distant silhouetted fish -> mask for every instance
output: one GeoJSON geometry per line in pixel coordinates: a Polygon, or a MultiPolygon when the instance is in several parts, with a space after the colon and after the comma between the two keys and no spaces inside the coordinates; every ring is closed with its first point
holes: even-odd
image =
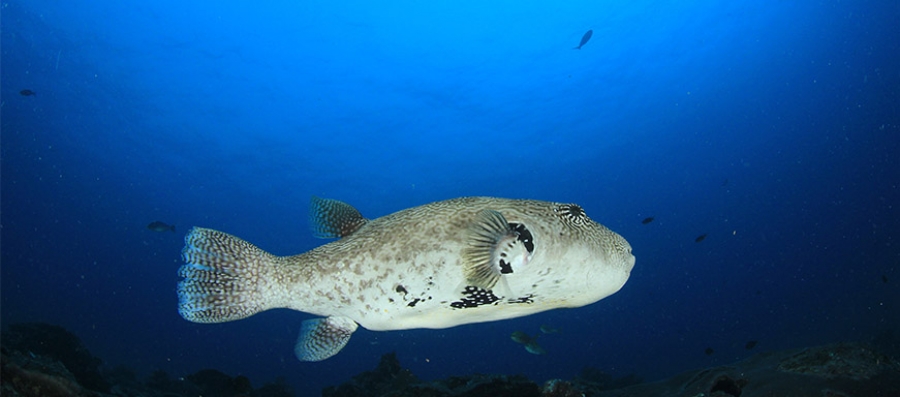
{"type": "Polygon", "coordinates": [[[588,30],[583,36],[581,40],[579,45],[573,49],[579,49],[589,41],[592,36],[592,30],[588,30]]]}
{"type": "Polygon", "coordinates": [[[704,352],[705,352],[706,355],[711,355],[715,352],[714,351],[711,347],[707,347],[704,352]]]}
{"type": "Polygon", "coordinates": [[[701,242],[707,237],[707,234],[703,234],[699,236],[694,241],[698,243],[701,242]]]}
{"type": "Polygon", "coordinates": [[[745,349],[749,350],[754,348],[757,344],[758,342],[754,340],[750,340],[752,341],[748,341],[745,346],[745,349]]]}
{"type": "Polygon", "coordinates": [[[175,226],[167,224],[159,221],[155,221],[148,224],[147,229],[157,232],[166,232],[168,231],[175,232],[175,226]]]}
{"type": "Polygon", "coordinates": [[[887,283],[888,281],[888,279],[886,275],[883,275],[881,276],[883,283],[887,283]]]}
{"type": "Polygon", "coordinates": [[[20,91],[20,95],[25,96],[36,96],[36,93],[33,91],[29,89],[24,89],[20,91]]]}
{"type": "Polygon", "coordinates": [[[642,222],[642,224],[646,224],[651,223],[654,219],[654,217],[646,217],[642,222]]]}
{"type": "Polygon", "coordinates": [[[545,324],[540,326],[540,331],[545,334],[554,334],[559,332],[559,328],[553,327],[545,324]]]}
{"type": "Polygon", "coordinates": [[[541,355],[546,354],[546,350],[540,346],[537,342],[537,336],[533,337],[530,336],[521,331],[516,331],[512,333],[511,338],[514,341],[523,345],[528,352],[537,355],[541,355]]]}

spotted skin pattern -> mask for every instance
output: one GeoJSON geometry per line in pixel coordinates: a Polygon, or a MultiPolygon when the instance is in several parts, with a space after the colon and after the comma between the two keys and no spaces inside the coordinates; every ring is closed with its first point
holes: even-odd
{"type": "Polygon", "coordinates": [[[590,219],[581,207],[571,204],[483,197],[465,197],[422,205],[364,222],[349,235],[301,254],[290,256],[274,256],[239,238],[211,229],[193,228],[186,237],[178,289],[180,314],[189,321],[211,323],[237,320],[271,308],[288,308],[320,316],[346,318],[370,330],[396,330],[416,328],[445,328],[465,324],[514,318],[557,308],[580,307],[597,301],[618,291],[627,280],[634,263],[631,247],[623,237],[590,219]],[[509,259],[495,266],[501,270],[499,281],[490,290],[473,285],[465,275],[465,252],[472,247],[471,225],[482,217],[485,210],[499,213],[519,239],[511,242],[527,249],[512,247],[509,251],[522,261],[509,259]]]}

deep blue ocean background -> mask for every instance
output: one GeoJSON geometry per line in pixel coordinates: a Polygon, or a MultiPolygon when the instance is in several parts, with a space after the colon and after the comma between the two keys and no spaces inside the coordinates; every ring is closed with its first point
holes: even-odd
{"type": "Polygon", "coordinates": [[[314,395],[376,365],[382,353],[396,352],[401,363],[425,380],[472,373],[524,374],[536,380],[574,377],[586,365],[620,376],[633,373],[652,381],[698,367],[726,364],[762,351],[862,340],[900,330],[900,16],[900,2],[894,0],[630,1],[447,1],[179,2],[11,0],[2,5],[2,323],[40,321],[66,326],[109,366],[124,364],[144,374],[160,368],[178,377],[207,367],[249,376],[255,386],[283,376],[300,395],[314,395]],[[348,201],[370,219],[431,201],[474,195],[572,202],[631,242],[637,261],[628,283],[615,295],[587,307],[552,311],[524,318],[438,330],[358,331],[340,354],[319,364],[295,360],[292,346],[306,313],[275,309],[241,321],[213,325],[191,324],[178,316],[175,289],[184,232],[193,225],[225,230],[280,255],[296,254],[328,242],[313,238],[306,217],[311,195],[348,201]],[[535,333],[543,323],[562,330],[540,338],[549,354],[534,356],[509,339],[513,330],[535,333]],[[145,225],[158,220],[176,225],[177,233],[153,232],[145,225]],[[572,50],[589,28],[594,36],[581,50],[572,50]]]}

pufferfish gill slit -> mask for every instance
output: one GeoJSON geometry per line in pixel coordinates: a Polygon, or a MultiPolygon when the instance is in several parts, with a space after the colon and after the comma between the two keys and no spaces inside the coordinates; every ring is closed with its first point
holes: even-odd
{"type": "Polygon", "coordinates": [[[314,197],[311,203],[311,221],[315,235],[339,239],[299,255],[276,256],[230,234],[210,229],[195,227],[186,234],[178,283],[179,312],[186,320],[199,323],[216,323],[238,320],[268,309],[287,308],[312,314],[320,318],[304,321],[294,350],[301,361],[320,361],[339,353],[359,326],[375,331],[427,328],[435,329],[519,317],[559,308],[581,307],[617,292],[626,282],[635,263],[630,246],[623,237],[594,221],[577,205],[530,200],[518,200],[484,197],[465,197],[427,204],[369,220],[347,203],[314,197]]]}

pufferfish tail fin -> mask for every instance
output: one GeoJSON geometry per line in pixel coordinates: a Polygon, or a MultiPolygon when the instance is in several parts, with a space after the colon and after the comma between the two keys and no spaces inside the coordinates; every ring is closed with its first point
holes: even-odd
{"type": "Polygon", "coordinates": [[[276,257],[245,241],[229,234],[211,229],[193,227],[185,237],[185,246],[181,254],[185,263],[179,268],[178,275],[182,278],[177,287],[180,315],[187,320],[198,323],[218,323],[242,319],[272,307],[267,301],[265,291],[267,284],[264,278],[268,268],[272,267],[277,261],[276,257]]]}

